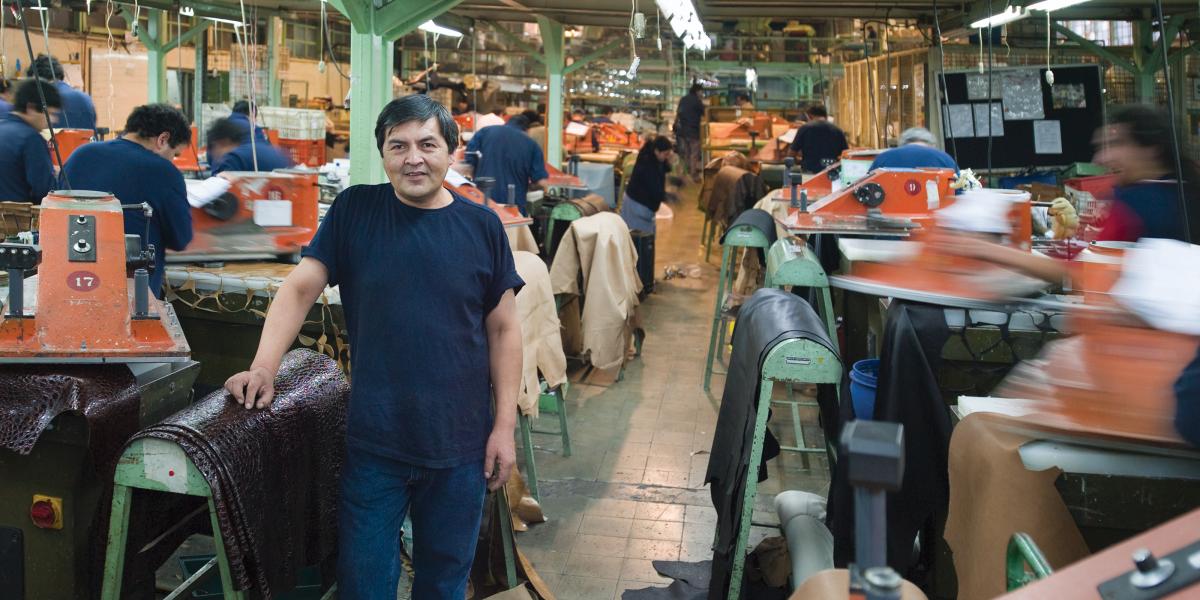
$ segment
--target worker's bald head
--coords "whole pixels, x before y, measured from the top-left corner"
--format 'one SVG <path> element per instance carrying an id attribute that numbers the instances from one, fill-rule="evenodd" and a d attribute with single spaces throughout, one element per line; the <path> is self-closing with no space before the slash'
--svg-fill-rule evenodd
<path id="1" fill-rule="evenodd" d="M 417 122 L 423 123 L 432 119 L 436 120 L 438 130 L 450 154 L 456 150 L 459 136 L 458 127 L 449 111 L 442 105 L 426 95 L 416 94 L 393 100 L 386 105 L 378 117 L 375 132 L 377 146 L 382 156 L 384 145 L 389 133 L 395 128 L 406 123 Z"/>

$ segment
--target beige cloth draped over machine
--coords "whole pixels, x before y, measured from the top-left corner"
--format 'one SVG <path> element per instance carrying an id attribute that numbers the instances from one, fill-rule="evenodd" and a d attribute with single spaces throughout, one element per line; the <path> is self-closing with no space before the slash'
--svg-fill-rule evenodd
<path id="1" fill-rule="evenodd" d="M 587 355 L 594 368 L 605 370 L 622 366 L 631 343 L 641 283 L 636 269 L 637 253 L 624 220 L 616 213 L 603 212 L 571 222 L 570 228 L 563 237 L 550 270 L 553 293 L 572 297 L 562 305 L 563 340 L 564 350 L 573 355 Z"/>
<path id="2" fill-rule="evenodd" d="M 513 251 L 516 270 L 526 284 L 516 296 L 516 303 L 522 329 L 523 347 L 523 374 L 518 404 L 523 414 L 535 418 L 538 414 L 538 402 L 540 394 L 539 372 L 551 388 L 561 385 L 567 381 L 565 356 L 550 275 L 545 263 L 535 254 L 523 251 Z"/>

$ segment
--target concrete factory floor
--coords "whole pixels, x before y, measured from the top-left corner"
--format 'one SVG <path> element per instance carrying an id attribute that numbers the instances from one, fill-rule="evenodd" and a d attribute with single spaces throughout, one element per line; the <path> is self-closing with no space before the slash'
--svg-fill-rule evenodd
<path id="1" fill-rule="evenodd" d="M 549 520 L 517 535 L 518 544 L 560 600 L 619 600 L 623 591 L 670 583 L 655 573 L 651 560 L 701 561 L 710 558 L 716 517 L 704 479 L 724 382 L 723 375 L 714 375 L 709 393 L 702 386 L 720 258 L 720 247 L 714 245 L 710 264 L 704 264 L 701 237 L 703 215 L 695 209 L 698 186 L 690 186 L 674 209 L 674 219 L 658 223 L 656 268 L 657 290 L 641 305 L 646 334 L 642 356 L 627 365 L 623 381 L 599 383 L 595 374 L 586 382 L 573 379 L 568 398 L 568 418 L 573 456 L 561 457 L 561 439 L 547 435 L 534 436 L 542 506 Z M 771 504 L 776 492 L 797 489 L 825 494 L 829 481 L 824 455 L 810 455 L 811 470 L 805 470 L 800 454 L 786 452 L 769 463 L 770 478 L 760 485 L 754 522 L 778 523 Z M 774 411 L 771 428 L 786 446 L 794 442 L 789 410 L 782 406 Z M 700 265 L 701 277 L 661 281 L 665 266 Z M 813 411 L 803 416 L 808 446 L 820 447 L 824 442 Z M 777 528 L 753 528 L 750 548 L 766 537 L 779 535 Z M 783 397 L 783 386 L 776 386 L 776 397 Z"/>

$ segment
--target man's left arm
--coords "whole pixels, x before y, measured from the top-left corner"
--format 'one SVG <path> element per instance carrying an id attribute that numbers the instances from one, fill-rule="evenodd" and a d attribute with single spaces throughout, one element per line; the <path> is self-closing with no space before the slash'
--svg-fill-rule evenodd
<path id="1" fill-rule="evenodd" d="M 546 168 L 546 164 L 545 157 L 540 147 L 535 144 L 531 151 L 531 156 L 532 166 L 530 178 L 535 186 L 542 189 L 546 189 L 548 185 L 549 174 Z"/>
<path id="2" fill-rule="evenodd" d="M 172 167 L 170 171 L 162 173 L 168 183 L 166 187 L 167 191 L 159 205 L 160 214 L 156 215 L 161 226 L 161 239 L 167 249 L 178 251 L 184 251 L 193 238 L 193 225 L 190 206 L 188 202 L 186 189 L 180 172 Z"/>
<path id="3" fill-rule="evenodd" d="M 489 490 L 497 490 L 507 482 L 515 465 L 515 439 L 514 434 L 517 416 L 517 401 L 522 373 L 523 354 L 521 329 L 517 311 L 514 290 L 510 289 L 503 293 L 498 303 L 487 316 L 486 320 L 492 388 L 495 401 L 495 419 L 493 429 L 487 442 L 484 474 Z"/>

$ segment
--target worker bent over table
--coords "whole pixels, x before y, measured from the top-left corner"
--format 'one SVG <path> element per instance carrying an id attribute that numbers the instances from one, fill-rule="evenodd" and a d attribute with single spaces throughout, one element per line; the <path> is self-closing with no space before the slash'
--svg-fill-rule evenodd
<path id="1" fill-rule="evenodd" d="M 337 198 L 300 263 L 282 285 L 267 317 L 258 351 L 250 370 L 230 377 L 225 387 L 248 408 L 264 408 L 271 402 L 273 381 L 282 356 L 294 340 L 309 309 L 327 285 L 340 285 L 351 347 L 353 380 L 347 430 L 347 451 L 340 491 L 338 581 L 340 597 L 352 600 L 394 598 L 400 574 L 401 528 L 407 513 L 413 522 L 414 599 L 463 599 L 480 525 L 485 488 L 496 490 L 506 482 L 515 462 L 514 431 L 523 354 L 514 293 L 522 286 L 500 219 L 491 211 L 441 187 L 459 136 L 450 112 L 425 95 L 414 95 L 389 102 L 377 119 L 376 139 L 390 184 L 352 186 Z"/>

